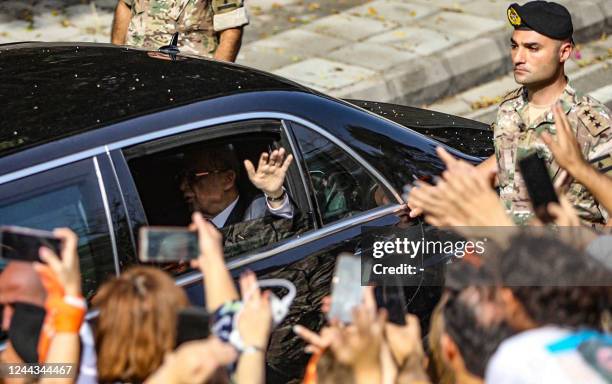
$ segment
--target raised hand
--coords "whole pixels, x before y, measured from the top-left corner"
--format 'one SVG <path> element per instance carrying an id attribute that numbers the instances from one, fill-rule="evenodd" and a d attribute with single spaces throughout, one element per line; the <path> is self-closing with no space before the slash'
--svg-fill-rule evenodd
<path id="1" fill-rule="evenodd" d="M 42 261 L 44 261 L 53 273 L 58 283 L 61 284 L 65 294 L 71 296 L 79 297 L 82 295 L 81 288 L 81 278 L 78 253 L 77 254 L 78 237 L 74 232 L 67 228 L 59 228 L 54 230 L 54 235 L 62 241 L 61 258 L 50 249 L 46 247 L 41 247 L 39 254 Z M 37 266 L 39 271 L 41 268 Z"/>
<path id="2" fill-rule="evenodd" d="M 568 119 L 558 102 L 553 108 L 556 132 L 556 140 L 547 132 L 542 133 L 541 137 L 544 142 L 549 148 L 559 166 L 567 170 L 570 174 L 574 174 L 579 167 L 584 166 L 589 166 L 583 156 L 580 146 L 572 129 Z"/>
<path id="3" fill-rule="evenodd" d="M 257 282 L 256 275 L 252 272 L 246 272 L 240 276 L 240 288 L 243 306 L 238 319 L 238 328 L 245 346 L 252 346 L 257 348 L 262 351 L 267 350 L 268 341 L 272 325 L 272 316 L 269 292 L 261 292 Z"/>
<path id="4" fill-rule="evenodd" d="M 292 155 L 285 156 L 286 152 L 284 148 L 272 151 L 269 155 L 267 152 L 261 153 L 257 170 L 249 159 L 243 162 L 249 178 L 254 185 L 268 196 L 272 198 L 276 198 L 282 195 L 282 189 L 287 171 L 293 159 Z"/>

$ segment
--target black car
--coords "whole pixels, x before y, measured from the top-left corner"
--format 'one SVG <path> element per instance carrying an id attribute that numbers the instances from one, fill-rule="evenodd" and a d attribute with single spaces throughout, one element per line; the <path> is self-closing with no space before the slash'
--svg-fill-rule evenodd
<path id="1" fill-rule="evenodd" d="M 139 262 L 136 256 L 137 232 L 142 225 L 187 225 L 190 215 L 176 182 L 184 149 L 204 143 L 231 144 L 241 159 L 256 159 L 260 153 L 282 145 L 295 156 L 285 186 L 300 213 L 283 234 L 276 233 L 262 241 L 240 244 L 250 226 L 227 232 L 227 263 L 235 275 L 248 268 L 261 278 L 280 277 L 293 281 L 299 290 L 286 321 L 273 333 L 268 359 L 270 382 L 285 382 L 301 375 L 305 360 L 300 342 L 292 335 L 291 326 L 298 323 L 317 329 L 325 321 L 319 309 L 321 298 L 328 294 L 336 256 L 340 251 L 360 251 L 362 227 L 395 227 L 404 208 L 400 194 L 405 184 L 440 173 L 443 167 L 434 150 L 441 142 L 457 149 L 454 154 L 474 163 L 491 154 L 491 136 L 487 126 L 470 120 L 414 108 L 370 102 L 337 100 L 276 76 L 234 64 L 102 44 L 22 43 L 0 46 L 0 100 L 3 106 L 0 121 L 0 223 L 43 229 L 68 226 L 80 236 L 79 250 L 85 295 L 90 298 L 103 280 Z M 430 287 L 412 287 L 409 293 L 407 308 L 426 319 L 440 292 Z M 177 283 L 186 288 L 193 302 L 203 304 L 200 272 L 173 267 Z M 253 188 L 243 176 L 242 188 Z M 418 220 L 409 225 L 422 226 Z"/>

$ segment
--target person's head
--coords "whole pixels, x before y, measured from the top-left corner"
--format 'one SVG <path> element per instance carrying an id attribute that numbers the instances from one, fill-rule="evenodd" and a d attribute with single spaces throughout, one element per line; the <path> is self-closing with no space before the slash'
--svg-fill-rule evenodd
<path id="1" fill-rule="evenodd" d="M 188 305 L 188 300 L 183 290 L 176 286 L 172 278 L 164 272 L 156 268 L 139 266 L 129 270 L 102 285 L 93 299 L 92 305 L 99 310 L 95 331 L 95 343 L 98 360 L 98 375 L 101 382 L 128 381 L 143 381 L 161 365 L 165 353 L 173 349 L 176 341 L 177 312 Z"/>
<path id="2" fill-rule="evenodd" d="M 2 308 L 2 330 L 8 333 L 8 342 L 1 358 L 4 363 L 36 363 L 38 359 L 37 347 L 40 333 L 46 312 L 44 306 L 46 292 L 38 276 L 31 263 L 16 261 L 11 261 L 0 275 L 0 304 Z"/>
<path id="3" fill-rule="evenodd" d="M 514 28 L 511 40 L 511 52 L 515 81 L 529 88 L 545 86 L 564 78 L 564 63 L 570 59 L 573 48 L 573 42 L 572 38 L 573 28 L 570 14 L 564 6 L 555 3 L 543 1 L 532 1 L 521 6 L 513 3 L 508 9 L 508 19 Z"/>
<path id="4" fill-rule="evenodd" d="M 428 354 L 429 356 L 428 373 L 433 382 L 440 384 L 455 384 L 456 380 L 455 379 L 454 373 L 447 364 L 442 354 L 441 343 L 442 335 L 445 333 L 444 328 L 443 311 L 448 295 L 444 295 L 435 307 L 431 317 L 429 332 L 427 336 Z"/>
<path id="5" fill-rule="evenodd" d="M 437 363 L 446 366 L 441 371 L 448 370 L 452 372 L 449 377 L 454 377 L 456 383 L 482 381 L 488 361 L 501 343 L 515 333 L 509 326 L 504 318 L 504 314 L 496 297 L 496 289 L 491 287 L 478 287 L 472 286 L 459 291 L 447 291 L 442 304 L 442 309 L 435 321 L 439 322 L 438 327 L 440 328 L 439 345 L 434 348 L 442 361 Z"/>
<path id="6" fill-rule="evenodd" d="M 506 315 L 515 329 L 522 330 L 549 324 L 574 328 L 585 327 L 599 329 L 604 315 L 612 300 L 612 273 L 595 259 L 584 253 L 572 248 L 555 236 L 536 236 L 521 234 L 512 239 L 511 246 L 504 252 L 500 254 L 498 263 L 502 282 L 506 288 L 502 290 L 502 296 L 510 312 Z"/>
<path id="7" fill-rule="evenodd" d="M 180 187 L 187 202 L 191 207 L 193 211 L 200 211 L 206 218 L 214 217 L 229 205 L 238 197 L 237 178 L 240 172 L 240 166 L 233 149 L 227 146 L 219 147 L 205 147 L 192 150 L 185 154 L 185 168 Z"/>

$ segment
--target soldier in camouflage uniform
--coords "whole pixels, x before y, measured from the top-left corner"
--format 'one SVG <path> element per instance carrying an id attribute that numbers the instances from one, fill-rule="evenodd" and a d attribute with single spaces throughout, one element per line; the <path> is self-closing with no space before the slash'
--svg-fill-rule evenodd
<path id="1" fill-rule="evenodd" d="M 118 0 L 111 39 L 114 44 L 125 44 L 155 50 L 162 46 L 169 44 L 174 33 L 179 31 L 179 48 L 181 52 L 214 58 L 229 61 L 234 61 L 240 47 L 242 34 L 242 27 L 249 22 L 243 0 Z"/>
<path id="2" fill-rule="evenodd" d="M 610 143 L 612 136 L 612 116 L 609 110 L 599 102 L 573 89 L 564 74 L 563 65 L 570 55 L 573 47 L 571 16 L 563 6 L 550 2 L 536 1 L 520 6 L 513 4 L 508 9 L 508 17 L 515 30 L 512 39 L 512 56 L 515 72 L 515 78 L 522 87 L 506 95 L 500 106 L 496 121 L 493 126 L 495 150 L 495 156 L 484 162 L 480 168 L 489 169 L 497 165 L 501 199 L 518 224 L 523 224 L 533 216 L 533 209 L 518 167 L 518 161 L 527 155 L 536 152 L 546 161 L 551 176 L 555 185 L 565 191 L 582 218 L 586 223 L 601 224 L 607 222 L 607 214 L 585 187 L 577 182 L 558 166 L 549 150 L 539 136 L 545 131 L 554 136 L 556 132 L 553 111 L 554 104 L 558 102 L 570 123 L 585 158 L 594 162 L 595 167 L 603 162 L 597 160 L 611 155 Z M 549 52 L 553 59 L 548 61 L 541 59 Z M 543 73 L 549 73 L 548 77 L 536 78 Z"/>

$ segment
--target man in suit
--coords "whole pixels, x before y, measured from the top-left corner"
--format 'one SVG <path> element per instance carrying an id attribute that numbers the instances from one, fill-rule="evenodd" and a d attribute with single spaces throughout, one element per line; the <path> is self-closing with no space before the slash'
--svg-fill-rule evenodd
<path id="1" fill-rule="evenodd" d="M 219 228 L 241 222 L 260 218 L 268 214 L 286 218 L 292 218 L 294 211 L 288 195 L 283 186 L 286 173 L 293 159 L 291 154 L 287 155 L 283 147 L 269 153 L 265 152 L 261 154 L 257 169 L 250 160 L 245 160 L 244 164 L 249 180 L 263 194 L 255 195 L 240 190 L 237 181 L 240 171 L 240 165 L 233 149 L 229 146 L 211 148 L 201 149 L 187 153 L 185 159 L 186 166 L 181 181 L 180 187 L 185 199 L 194 211 L 199 211 L 214 224 Z"/>

